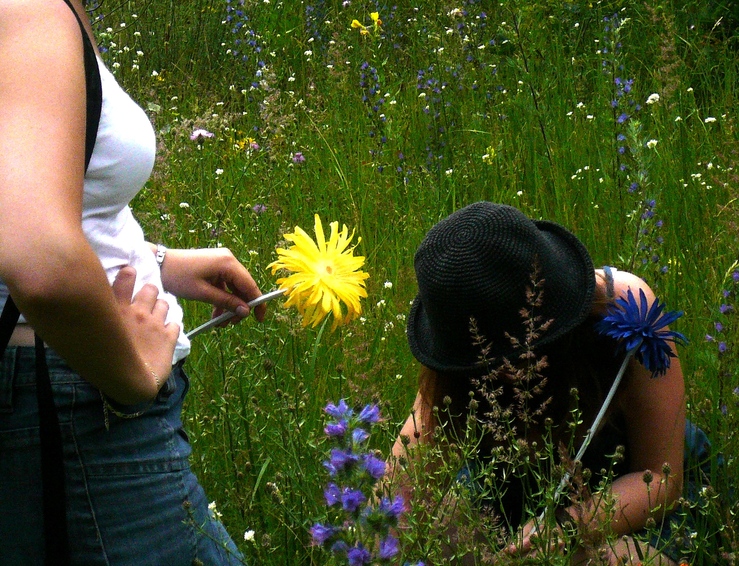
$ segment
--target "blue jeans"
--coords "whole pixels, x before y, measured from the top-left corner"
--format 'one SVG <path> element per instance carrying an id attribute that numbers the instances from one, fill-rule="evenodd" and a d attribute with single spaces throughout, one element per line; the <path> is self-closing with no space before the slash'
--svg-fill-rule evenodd
<path id="1" fill-rule="evenodd" d="M 190 382 L 179 364 L 152 405 L 141 417 L 126 420 L 109 413 L 109 430 L 106 430 L 103 406 L 99 392 L 67 366 L 57 355 L 49 351 L 47 357 L 52 387 L 63 439 L 67 497 L 67 514 L 72 563 L 86 566 L 113 565 L 191 566 L 199 561 L 206 566 L 243 564 L 242 557 L 223 527 L 208 510 L 208 499 L 188 465 L 191 449 L 180 418 L 183 400 Z M 4 565 L 43 565 L 43 524 L 34 348 L 8 347 L 0 368 L 0 560 Z"/>

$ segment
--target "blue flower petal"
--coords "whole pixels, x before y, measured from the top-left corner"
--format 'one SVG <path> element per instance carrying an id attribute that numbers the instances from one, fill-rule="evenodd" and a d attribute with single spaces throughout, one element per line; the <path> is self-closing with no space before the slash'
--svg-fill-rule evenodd
<path id="1" fill-rule="evenodd" d="M 643 290 L 639 289 L 639 302 L 629 288 L 626 298 L 620 297 L 608 309 L 607 315 L 596 324 L 596 330 L 618 341 L 626 352 L 635 351 L 636 358 L 652 373 L 652 377 L 663 375 L 670 366 L 670 358 L 675 356 L 668 342 L 685 344 L 688 340 L 680 332 L 663 329 L 683 315 L 682 311 L 664 311 L 665 305 L 657 299 L 650 306 Z"/>

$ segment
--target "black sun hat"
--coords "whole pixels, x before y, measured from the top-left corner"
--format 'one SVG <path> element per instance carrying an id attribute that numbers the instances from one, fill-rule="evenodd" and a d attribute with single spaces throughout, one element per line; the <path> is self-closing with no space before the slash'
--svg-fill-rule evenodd
<path id="1" fill-rule="evenodd" d="M 506 333 L 523 342 L 525 331 L 521 309 L 527 306 L 526 290 L 531 287 L 535 266 L 543 289 L 542 303 L 533 314 L 541 317 L 541 322 L 551 321 L 550 326 L 530 345 L 536 347 L 552 342 L 580 324 L 589 313 L 595 286 L 594 267 L 585 246 L 570 232 L 558 224 L 547 221 L 532 221 L 515 207 L 479 201 L 455 212 L 431 228 L 416 252 L 414 262 L 419 292 L 412 304 L 407 325 L 407 338 L 413 355 L 424 365 L 434 370 L 447 373 L 464 372 L 484 368 L 487 362 L 516 354 L 516 348 Z M 474 317 L 478 333 L 490 347 L 483 361 L 481 346 L 474 344 L 469 324 Z"/>

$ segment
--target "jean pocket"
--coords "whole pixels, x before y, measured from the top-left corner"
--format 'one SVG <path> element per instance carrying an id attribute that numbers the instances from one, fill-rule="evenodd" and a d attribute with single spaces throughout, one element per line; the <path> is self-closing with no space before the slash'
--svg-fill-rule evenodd
<path id="1" fill-rule="evenodd" d="M 156 400 L 161 403 L 165 403 L 170 396 L 175 392 L 177 388 L 175 375 L 173 371 L 169 376 L 167 380 L 160 390 L 157 396 Z"/>

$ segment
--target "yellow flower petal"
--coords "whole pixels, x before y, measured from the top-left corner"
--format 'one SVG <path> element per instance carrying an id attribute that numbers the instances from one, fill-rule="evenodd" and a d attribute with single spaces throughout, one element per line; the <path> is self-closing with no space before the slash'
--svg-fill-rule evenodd
<path id="1" fill-rule="evenodd" d="M 303 230 L 297 226 L 293 233 L 284 234 L 285 240 L 292 243 L 290 247 L 277 249 L 278 259 L 267 266 L 275 273 L 282 268 L 291 273 L 287 276 L 278 278 L 277 283 L 281 289 L 287 289 L 285 307 L 295 306 L 302 317 L 302 326 L 317 326 L 329 313 L 333 318 L 332 331 L 340 325 L 356 318 L 362 313 L 360 299 L 366 297 L 365 281 L 370 275 L 360 270 L 366 258 L 352 255 L 356 246 L 350 246 L 355 232 L 350 233 L 346 225 L 339 229 L 339 223 L 335 221 L 329 224 L 330 232 L 327 240 L 320 217 L 315 214 L 314 221 L 315 241 Z"/>

